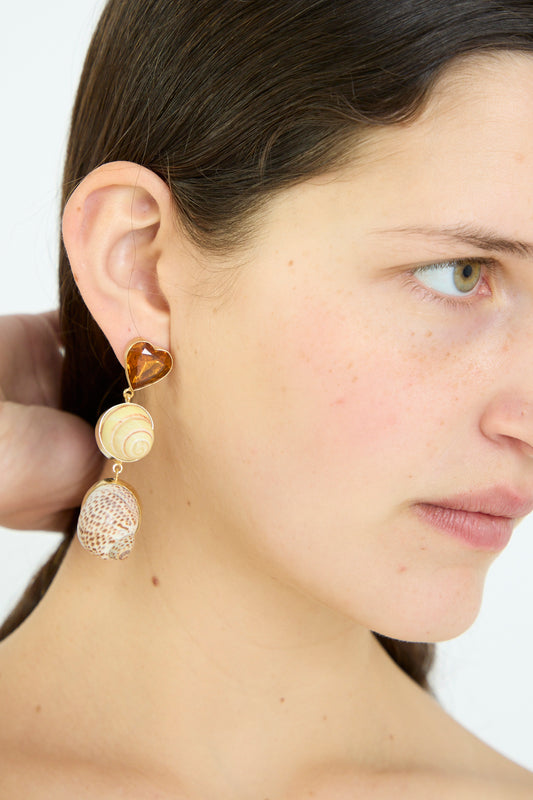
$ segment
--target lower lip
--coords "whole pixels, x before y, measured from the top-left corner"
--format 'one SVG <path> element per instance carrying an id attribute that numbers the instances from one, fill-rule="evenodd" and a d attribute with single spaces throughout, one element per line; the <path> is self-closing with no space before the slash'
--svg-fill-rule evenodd
<path id="1" fill-rule="evenodd" d="M 418 515 L 438 529 L 460 540 L 473 549 L 496 552 L 504 549 L 511 538 L 515 520 L 510 518 L 493 516 L 485 514 L 454 509 L 427 504 L 417 504 L 414 509 Z"/>

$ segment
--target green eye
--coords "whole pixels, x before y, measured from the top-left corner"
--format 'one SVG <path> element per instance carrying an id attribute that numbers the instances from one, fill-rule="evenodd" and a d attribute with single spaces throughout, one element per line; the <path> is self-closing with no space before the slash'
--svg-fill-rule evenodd
<path id="1" fill-rule="evenodd" d="M 477 262 L 467 262 L 459 265 L 455 267 L 453 277 L 454 286 L 462 293 L 467 293 L 476 288 L 481 276 L 481 265 Z"/>
<path id="2" fill-rule="evenodd" d="M 480 282 L 482 275 L 483 262 L 473 259 L 461 261 L 456 260 L 423 267 L 416 269 L 413 273 L 422 284 L 441 293 L 456 296 L 466 295 L 473 292 Z"/>

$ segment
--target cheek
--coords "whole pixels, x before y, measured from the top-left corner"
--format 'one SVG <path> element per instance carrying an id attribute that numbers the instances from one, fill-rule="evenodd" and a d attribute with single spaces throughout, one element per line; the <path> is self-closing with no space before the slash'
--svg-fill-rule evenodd
<path id="1" fill-rule="evenodd" d="M 319 464 L 330 469 L 335 465 L 364 473 L 368 482 L 372 464 L 382 476 L 393 468 L 398 469 L 396 454 L 403 462 L 410 450 L 429 447 L 438 421 L 450 411 L 440 377 L 438 391 L 433 384 L 437 378 L 430 366 L 435 363 L 435 352 L 422 353 L 408 334 L 406 342 L 400 342 L 393 327 L 375 314 L 365 318 L 359 312 L 357 327 L 338 312 L 328 313 L 315 308 L 305 310 L 304 321 L 290 326 L 291 335 L 284 335 L 270 361 L 277 366 L 288 400 L 284 411 L 290 418 L 289 436 L 308 443 L 310 456 Z"/>
<path id="2" fill-rule="evenodd" d="M 439 543 L 434 548 L 426 532 L 413 525 L 404 507 L 433 480 L 426 467 L 430 456 L 448 446 L 450 434 L 440 422 L 452 413 L 453 370 L 441 345 L 427 345 L 426 332 L 399 336 L 388 314 L 379 315 L 367 307 L 352 314 L 310 303 L 284 319 L 280 309 L 259 327 L 250 327 L 247 339 L 217 335 L 217 351 L 198 384 L 209 387 L 202 402 L 198 388 L 191 392 L 191 409 L 199 418 L 194 428 L 197 462 L 190 474 L 199 474 L 203 494 L 208 493 L 234 545 L 251 556 L 259 568 L 343 610 L 369 627 L 399 638 L 439 638 L 458 634 L 475 616 L 481 592 L 478 566 L 456 566 L 457 554 L 443 554 Z"/>

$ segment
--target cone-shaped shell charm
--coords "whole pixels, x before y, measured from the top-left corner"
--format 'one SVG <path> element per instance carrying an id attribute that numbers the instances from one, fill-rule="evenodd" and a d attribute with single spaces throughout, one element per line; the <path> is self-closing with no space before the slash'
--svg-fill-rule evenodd
<path id="1" fill-rule="evenodd" d="M 158 348 L 143 340 L 135 340 L 128 348 L 125 359 L 126 372 L 130 388 L 134 391 L 155 383 L 167 375 L 172 370 L 173 362 L 171 354 L 165 349 Z"/>
<path id="2" fill-rule="evenodd" d="M 110 479 L 98 482 L 87 493 L 83 501 L 78 521 L 77 534 L 80 542 L 85 549 L 103 559 L 125 559 L 133 548 L 135 535 L 140 523 L 140 507 L 134 491 L 124 483 Z"/>
<path id="3" fill-rule="evenodd" d="M 124 403 L 108 409 L 99 419 L 95 430 L 98 447 L 105 456 L 123 462 L 132 462 L 140 460 L 150 452 L 154 439 L 154 424 L 151 416 L 146 409 L 136 403 Z"/>

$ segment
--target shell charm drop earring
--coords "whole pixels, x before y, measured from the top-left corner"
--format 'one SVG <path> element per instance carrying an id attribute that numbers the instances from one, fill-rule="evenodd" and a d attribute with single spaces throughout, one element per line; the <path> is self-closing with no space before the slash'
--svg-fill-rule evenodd
<path id="1" fill-rule="evenodd" d="M 128 385 L 123 394 L 125 402 L 111 408 L 100 416 L 95 429 L 96 440 L 99 448 L 106 457 L 115 461 L 113 466 L 114 478 L 101 480 L 92 486 L 83 499 L 77 526 L 77 537 L 85 549 L 103 559 L 125 559 L 132 550 L 141 518 L 141 512 L 139 500 L 133 488 L 119 479 L 125 463 L 138 461 L 150 452 L 154 439 L 154 426 L 150 413 L 140 405 L 131 402 L 135 391 L 158 382 L 171 371 L 173 363 L 171 354 L 166 350 L 157 348 L 148 342 L 137 339 L 129 344 L 125 357 L 125 368 Z"/>

